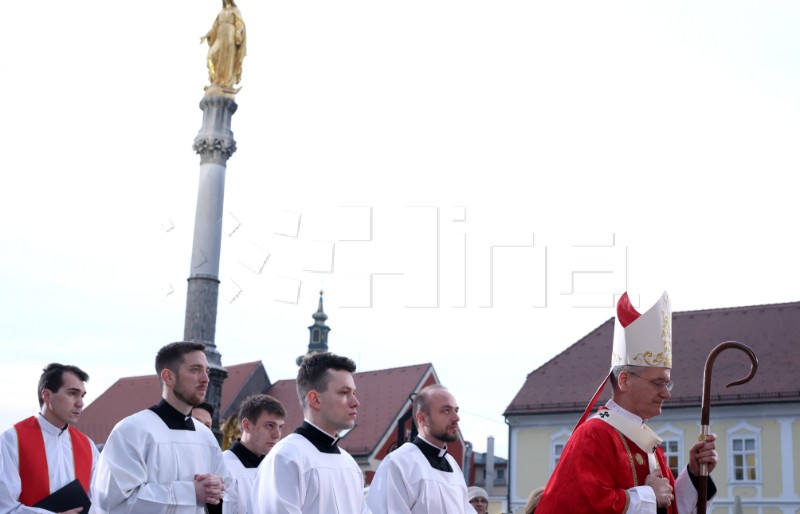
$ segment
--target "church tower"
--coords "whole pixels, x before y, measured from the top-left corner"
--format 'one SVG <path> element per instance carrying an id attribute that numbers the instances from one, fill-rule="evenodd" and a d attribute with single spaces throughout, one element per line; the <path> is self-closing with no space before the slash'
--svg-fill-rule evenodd
<path id="1" fill-rule="evenodd" d="M 298 357 L 296 361 L 298 367 L 305 358 L 315 353 L 328 352 L 328 332 L 332 329 L 325 324 L 328 317 L 323 310 L 323 291 L 321 290 L 319 299 L 318 310 L 311 316 L 314 320 L 314 324 L 308 327 L 310 332 L 308 350 L 306 354 Z"/>

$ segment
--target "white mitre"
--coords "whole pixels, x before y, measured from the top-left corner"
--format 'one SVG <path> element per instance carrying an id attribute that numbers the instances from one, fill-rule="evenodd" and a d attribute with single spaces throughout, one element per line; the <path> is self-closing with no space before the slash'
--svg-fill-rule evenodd
<path id="1" fill-rule="evenodd" d="M 658 301 L 648 310 L 640 315 L 633 307 L 626 292 L 622 296 L 618 302 L 614 333 L 611 366 L 630 365 L 667 368 L 672 368 L 672 336 L 671 307 L 668 295 L 665 291 Z"/>

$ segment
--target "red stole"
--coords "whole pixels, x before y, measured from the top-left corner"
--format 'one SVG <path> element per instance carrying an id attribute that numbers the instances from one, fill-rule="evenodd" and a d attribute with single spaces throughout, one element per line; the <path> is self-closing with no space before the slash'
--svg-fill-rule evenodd
<path id="1" fill-rule="evenodd" d="M 49 471 L 42 431 L 36 417 L 30 417 L 14 425 L 17 434 L 19 463 L 19 472 L 21 484 L 20 502 L 25 505 L 32 506 L 50 495 Z M 91 477 L 92 459 L 92 452 L 88 437 L 70 426 L 69 430 L 73 454 L 73 460 L 75 476 L 88 494 Z"/>

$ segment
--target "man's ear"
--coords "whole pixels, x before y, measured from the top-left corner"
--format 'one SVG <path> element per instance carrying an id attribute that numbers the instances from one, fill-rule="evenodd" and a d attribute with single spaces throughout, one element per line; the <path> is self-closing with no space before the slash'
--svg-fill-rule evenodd
<path id="1" fill-rule="evenodd" d="M 168 368 L 164 368 L 160 373 L 160 377 L 163 383 L 169 385 L 171 388 L 174 384 L 174 380 L 172 374 L 172 373 Z"/>
<path id="2" fill-rule="evenodd" d="M 415 414 L 415 420 L 418 427 L 425 426 L 425 413 L 421 410 Z"/>
<path id="3" fill-rule="evenodd" d="M 47 390 L 46 388 L 42 390 L 42 399 L 44 403 L 45 404 L 49 404 L 50 401 L 53 393 L 48 388 Z"/>
<path id="4" fill-rule="evenodd" d="M 624 392 L 629 389 L 628 382 L 631 374 L 627 371 L 622 371 L 618 374 L 617 379 L 618 389 Z"/>
<path id="5" fill-rule="evenodd" d="M 316 390 L 312 390 L 307 393 L 306 397 L 307 405 L 311 408 L 315 410 L 320 410 L 320 401 L 318 392 Z"/>
<path id="6" fill-rule="evenodd" d="M 246 433 L 244 432 L 250 433 L 250 421 L 248 418 L 244 418 L 241 423 L 241 424 L 242 433 Z"/>

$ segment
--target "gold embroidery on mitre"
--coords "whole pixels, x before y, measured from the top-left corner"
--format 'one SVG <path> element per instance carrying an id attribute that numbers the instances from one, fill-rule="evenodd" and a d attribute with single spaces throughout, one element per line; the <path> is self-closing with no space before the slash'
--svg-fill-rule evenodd
<path id="1" fill-rule="evenodd" d="M 664 366 L 672 368 L 672 339 L 671 316 L 671 308 L 669 296 L 665 293 L 664 296 L 663 307 L 661 312 L 663 321 L 662 332 L 662 343 L 664 350 Z"/>
<path id="2" fill-rule="evenodd" d="M 672 354 L 671 321 L 671 316 L 669 312 L 665 310 L 666 311 L 662 311 L 663 320 L 663 324 L 661 337 L 664 350 L 664 366 L 672 368 Z"/>
<path id="3" fill-rule="evenodd" d="M 652 351 L 643 352 L 638 354 L 631 359 L 633 365 L 652 367 L 671 367 L 671 355 L 664 356 L 666 352 L 662 352 L 654 355 Z M 668 361 L 670 364 L 667 364 Z"/>

